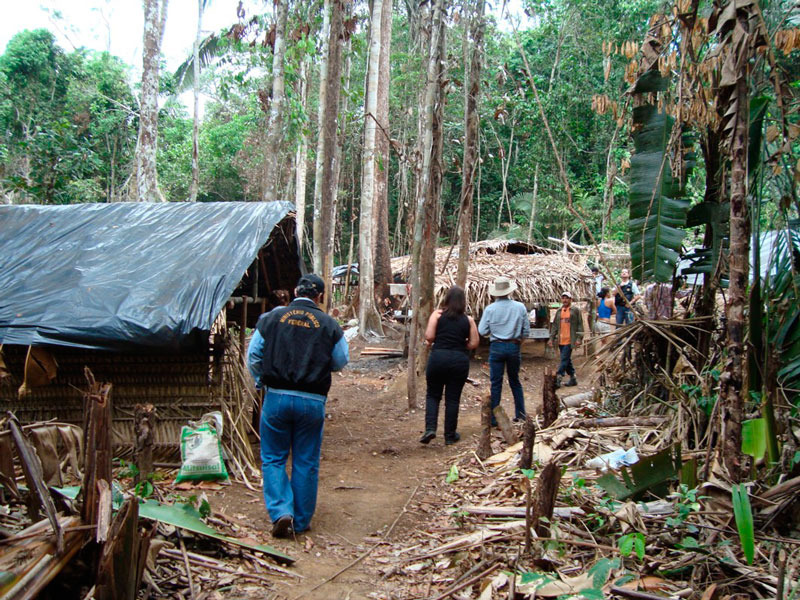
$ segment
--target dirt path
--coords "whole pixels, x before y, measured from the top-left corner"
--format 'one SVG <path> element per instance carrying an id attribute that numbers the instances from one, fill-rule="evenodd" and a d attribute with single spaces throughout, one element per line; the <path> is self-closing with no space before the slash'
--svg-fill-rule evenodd
<path id="1" fill-rule="evenodd" d="M 405 392 L 404 365 L 398 360 L 358 359 L 359 348 L 357 343 L 351 350 L 351 363 L 343 372 L 335 375 L 327 406 L 327 418 L 323 443 L 318 504 L 310 532 L 288 541 L 271 539 L 269 521 L 260 496 L 240 486 L 233 486 L 210 496 L 213 508 L 247 523 L 256 530 L 257 537 L 296 558 L 292 571 L 303 576 L 302 580 L 278 584 L 274 598 L 308 598 L 331 599 L 390 598 L 391 590 L 384 590 L 374 564 L 367 558 L 318 588 L 313 589 L 381 542 L 394 523 L 389 539 L 393 543 L 401 542 L 407 532 L 423 528 L 431 516 L 418 508 L 427 484 L 444 476 L 456 456 L 475 448 L 480 426 L 479 399 L 489 389 L 488 348 L 480 348 L 471 364 L 471 377 L 478 385 L 467 385 L 462 396 L 459 429 L 463 439 L 457 444 L 445 447 L 441 435 L 441 413 L 439 436 L 427 446 L 417 442 L 424 428 L 424 380 L 421 384 L 417 411 L 408 412 Z M 534 357 L 524 357 L 521 374 L 528 410 L 534 413 L 541 396 L 542 375 L 545 365 L 556 365 L 556 360 L 543 358 L 540 349 Z M 261 591 L 236 586 L 240 597 L 268 597 Z M 514 414 L 511 393 L 506 384 L 502 404 L 509 414 Z M 583 384 L 576 391 L 589 388 Z"/>

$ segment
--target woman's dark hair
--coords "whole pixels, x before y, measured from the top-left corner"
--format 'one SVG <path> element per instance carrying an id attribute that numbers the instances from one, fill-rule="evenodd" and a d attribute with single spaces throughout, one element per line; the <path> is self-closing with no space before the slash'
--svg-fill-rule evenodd
<path id="1" fill-rule="evenodd" d="M 443 316 L 454 317 L 464 314 L 466 309 L 466 298 L 464 289 L 458 286 L 452 286 L 447 293 L 442 304 L 443 312 Z"/>
<path id="2" fill-rule="evenodd" d="M 606 297 L 610 292 L 610 288 L 606 287 L 602 287 L 600 291 L 598 292 L 597 297 L 601 299 Z"/>

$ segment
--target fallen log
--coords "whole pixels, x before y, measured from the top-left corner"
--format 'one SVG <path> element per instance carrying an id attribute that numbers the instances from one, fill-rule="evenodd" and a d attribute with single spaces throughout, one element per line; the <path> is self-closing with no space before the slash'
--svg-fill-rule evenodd
<path id="1" fill-rule="evenodd" d="M 586 403 L 596 401 L 599 395 L 598 390 L 592 390 L 568 396 L 561 399 L 561 404 L 567 408 L 579 407 Z"/>

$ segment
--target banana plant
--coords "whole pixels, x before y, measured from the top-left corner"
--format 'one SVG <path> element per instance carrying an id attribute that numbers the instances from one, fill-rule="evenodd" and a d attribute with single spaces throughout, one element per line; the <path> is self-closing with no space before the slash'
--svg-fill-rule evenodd
<path id="1" fill-rule="evenodd" d="M 671 154 L 682 150 L 673 151 L 669 146 L 675 120 L 653 105 L 647 104 L 634 108 L 633 115 L 635 152 L 631 159 L 629 203 L 630 207 L 630 249 L 634 278 L 662 282 L 671 281 L 681 250 L 690 203 L 684 196 L 684 177 L 672 175 Z M 655 87 L 663 85 L 655 80 Z"/>

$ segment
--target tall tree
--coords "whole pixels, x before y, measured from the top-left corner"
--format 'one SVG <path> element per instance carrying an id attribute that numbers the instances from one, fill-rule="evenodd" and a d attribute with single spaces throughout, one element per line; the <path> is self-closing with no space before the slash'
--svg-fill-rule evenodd
<path id="1" fill-rule="evenodd" d="M 191 172 L 191 179 L 189 201 L 193 202 L 197 200 L 199 185 L 199 145 L 198 141 L 199 129 L 199 94 L 200 64 L 199 51 L 201 43 L 202 27 L 202 20 L 204 11 L 206 6 L 210 0 L 198 0 L 198 11 L 196 36 L 193 48 L 193 120 L 192 143 Z"/>
<path id="2" fill-rule="evenodd" d="M 164 200 L 158 189 L 156 161 L 158 133 L 158 101 L 160 76 L 159 71 L 159 54 L 164 32 L 168 5 L 168 0 L 144 0 L 143 64 L 140 107 L 140 120 L 137 153 L 137 200 L 141 202 L 153 202 Z"/>
<path id="3" fill-rule="evenodd" d="M 264 166 L 265 172 L 264 177 L 265 183 L 263 195 L 263 201 L 273 201 L 278 199 L 278 192 L 280 176 L 279 166 L 280 150 L 283 146 L 282 142 L 284 138 L 283 125 L 283 116 L 285 101 L 285 72 L 286 32 L 288 16 L 288 0 L 275 0 L 276 14 L 272 70 L 272 89 L 267 129 L 267 137 Z"/>
<path id="4" fill-rule="evenodd" d="M 737 4 L 734 0 L 730 0 L 723 6 L 716 6 L 709 19 L 709 27 L 715 26 L 723 48 L 725 64 L 730 70 L 724 72 L 720 82 L 718 107 L 730 157 L 730 281 L 726 307 L 728 356 L 720 382 L 721 422 L 721 457 L 732 480 L 740 480 L 745 474 L 741 461 L 741 431 L 746 395 L 748 391 L 744 341 L 746 325 L 745 311 L 748 301 L 747 291 L 749 278 L 750 219 L 748 200 L 748 177 L 749 91 L 750 63 L 755 55 L 755 48 L 764 43 L 758 24 L 758 6 L 755 2 Z"/>
<path id="5" fill-rule="evenodd" d="M 379 163 L 375 178 L 376 225 L 374 282 L 376 287 L 376 295 L 382 300 L 388 298 L 389 292 L 388 284 L 391 280 L 391 251 L 389 239 L 389 202 L 388 185 L 390 158 L 389 121 L 389 104 L 391 67 L 390 62 L 393 14 L 392 0 L 383 0 L 378 88 L 377 112 L 375 116 L 378 126 L 376 142 L 376 156 Z"/>
<path id="6" fill-rule="evenodd" d="M 381 321 L 375 305 L 374 280 L 374 270 L 376 218 L 375 210 L 376 204 L 375 194 L 376 190 L 375 174 L 376 170 L 376 137 L 377 133 L 376 118 L 378 103 L 378 91 L 383 0 L 373 0 L 369 33 L 369 55 L 365 102 L 364 144 L 359 231 L 359 315 L 360 331 L 362 336 L 382 335 Z"/>
<path id="7" fill-rule="evenodd" d="M 338 143 L 337 123 L 341 86 L 342 49 L 346 35 L 344 24 L 344 11 L 347 0 L 331 0 L 331 6 L 326 77 L 324 82 L 325 92 L 325 103 L 321 123 L 320 136 L 322 140 L 321 158 L 322 168 L 320 185 L 321 191 L 319 220 L 320 225 L 319 247 L 320 261 L 319 269 L 315 263 L 315 269 L 323 278 L 330 290 L 332 257 L 333 250 L 332 243 L 333 238 L 330 232 L 334 222 L 333 208 L 338 190 L 338 171 L 336 150 Z M 317 239 L 315 234 L 315 252 L 316 252 Z M 317 217 L 315 215 L 315 233 Z"/>
<path id="8" fill-rule="evenodd" d="M 431 161 L 433 156 L 434 142 L 433 131 L 435 106 L 439 84 L 440 40 L 444 15 L 444 0 L 437 0 L 433 6 L 429 53 L 427 63 L 423 104 L 420 113 L 421 152 L 422 162 L 415 201 L 414 222 L 414 232 L 411 261 L 412 315 L 409 337 L 409 353 L 407 387 L 409 408 L 416 408 L 416 389 L 418 342 L 419 331 L 424 322 L 420 313 L 423 275 L 421 268 L 421 257 L 425 227 L 426 208 L 430 197 L 428 191 L 431 184 Z"/>
<path id="9" fill-rule="evenodd" d="M 332 11 L 331 0 L 324 0 L 323 7 L 322 46 L 320 54 L 319 79 L 320 80 L 318 106 L 318 134 L 316 150 L 315 175 L 312 224 L 313 230 L 313 270 L 318 273 L 323 272 L 323 248 L 325 244 L 323 240 L 323 211 L 322 200 L 324 160 L 324 138 L 323 134 L 325 117 L 325 112 L 327 105 L 328 80 L 327 73 L 330 56 L 330 38 L 331 16 Z"/>
<path id="10" fill-rule="evenodd" d="M 464 61 L 468 69 L 467 83 L 465 87 L 464 126 L 464 150 L 462 166 L 462 182 L 460 200 L 460 217 L 458 225 L 459 252 L 456 284 L 465 288 L 467 277 L 469 248 L 472 226 L 474 184 L 478 161 L 479 123 L 478 96 L 479 98 L 483 50 L 483 38 L 485 26 L 484 14 L 485 0 L 475 0 L 468 28 L 468 42 L 465 46 L 465 54 L 468 49 L 470 56 L 464 55 Z M 467 5 L 472 4 L 466 0 Z"/>
<path id="11" fill-rule="evenodd" d="M 308 166 L 308 132 L 303 126 L 300 142 L 296 152 L 295 165 L 295 199 L 298 245 L 302 254 L 303 243 L 305 236 L 305 219 L 307 176 Z M 301 60 L 298 84 L 301 103 L 305 110 L 308 100 L 308 70 L 309 60 L 306 55 Z"/>

